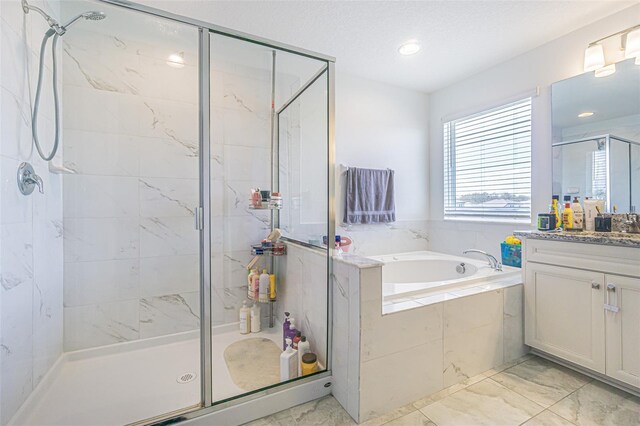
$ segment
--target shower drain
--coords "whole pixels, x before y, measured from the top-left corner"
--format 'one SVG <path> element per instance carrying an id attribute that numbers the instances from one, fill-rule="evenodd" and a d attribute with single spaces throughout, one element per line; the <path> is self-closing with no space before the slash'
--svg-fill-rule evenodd
<path id="1" fill-rule="evenodd" d="M 186 373 L 181 374 L 183 375 L 178 376 L 176 380 L 180 384 L 185 384 L 195 380 L 196 376 L 196 373 L 190 372 Z"/>

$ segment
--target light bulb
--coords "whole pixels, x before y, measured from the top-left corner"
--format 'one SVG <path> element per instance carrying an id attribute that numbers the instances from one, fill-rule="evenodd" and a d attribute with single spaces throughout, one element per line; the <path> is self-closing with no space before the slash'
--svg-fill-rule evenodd
<path id="1" fill-rule="evenodd" d="M 613 74 L 617 71 L 616 70 L 615 64 L 612 64 L 605 66 L 596 70 L 595 71 L 595 77 L 599 78 L 608 76 Z"/>
<path id="2" fill-rule="evenodd" d="M 628 33 L 626 37 L 625 58 L 629 58 L 636 57 L 640 56 L 640 27 Z"/>
<path id="3" fill-rule="evenodd" d="M 604 67 L 605 63 L 604 53 L 602 45 L 598 44 L 594 44 L 587 47 L 585 51 L 584 58 L 584 72 L 591 71 Z"/>

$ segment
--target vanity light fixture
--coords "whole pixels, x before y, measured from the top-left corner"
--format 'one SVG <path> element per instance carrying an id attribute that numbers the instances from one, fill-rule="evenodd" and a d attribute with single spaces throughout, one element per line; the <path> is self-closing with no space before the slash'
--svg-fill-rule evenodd
<path id="1" fill-rule="evenodd" d="M 398 51 L 400 54 L 405 56 L 412 55 L 418 52 L 421 48 L 421 47 L 420 43 L 416 40 L 409 40 L 403 44 L 399 47 Z"/>
<path id="2" fill-rule="evenodd" d="M 180 52 L 178 53 L 174 53 L 168 56 L 166 63 L 168 65 L 174 68 L 182 68 L 185 66 L 184 61 L 184 52 Z"/>
<path id="3" fill-rule="evenodd" d="M 583 112 L 579 114 L 578 113 L 578 118 L 584 118 L 589 117 L 594 115 L 594 112 Z"/>
<path id="4" fill-rule="evenodd" d="M 625 58 L 640 57 L 640 28 L 636 28 L 638 29 L 633 30 L 626 34 Z"/>
<path id="5" fill-rule="evenodd" d="M 595 76 L 596 78 L 600 78 L 608 76 L 613 74 L 616 72 L 616 68 L 615 64 L 610 64 L 599 69 L 595 70 Z"/>
<path id="6" fill-rule="evenodd" d="M 605 62 L 603 46 L 597 43 L 589 45 L 585 51 L 584 56 L 584 72 L 593 71 L 599 69 L 605 66 Z"/>
<path id="7" fill-rule="evenodd" d="M 620 37 L 620 49 L 624 51 L 624 56 L 626 59 L 636 57 L 640 57 L 640 25 L 636 25 L 602 38 L 590 43 L 586 49 L 584 55 L 584 63 L 583 68 L 585 72 L 591 71 L 595 71 L 596 77 L 602 77 L 613 74 L 616 66 L 606 65 L 604 50 L 602 42 L 613 37 Z"/>

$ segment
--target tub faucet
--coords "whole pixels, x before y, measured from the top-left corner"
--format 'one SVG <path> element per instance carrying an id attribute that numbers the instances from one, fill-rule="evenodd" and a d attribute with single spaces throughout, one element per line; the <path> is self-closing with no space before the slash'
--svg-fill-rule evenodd
<path id="1" fill-rule="evenodd" d="M 484 255 L 487 259 L 491 268 L 496 271 L 502 271 L 502 264 L 492 255 L 484 251 L 475 249 L 468 249 L 463 251 L 463 254 L 472 253 L 476 253 Z"/>

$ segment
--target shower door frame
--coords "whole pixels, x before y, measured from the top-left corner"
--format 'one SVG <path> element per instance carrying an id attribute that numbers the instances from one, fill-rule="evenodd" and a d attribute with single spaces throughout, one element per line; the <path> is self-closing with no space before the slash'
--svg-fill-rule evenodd
<path id="1" fill-rule="evenodd" d="M 327 73 L 327 139 L 328 177 L 327 182 L 328 200 L 327 223 L 328 241 L 335 240 L 335 61 L 334 57 L 205 22 L 125 0 L 96 0 L 100 2 L 187 25 L 198 29 L 198 44 L 199 106 L 198 110 L 199 128 L 199 204 L 195 212 L 195 226 L 200 236 L 200 329 L 201 399 L 200 404 L 169 413 L 162 413 L 155 417 L 138 421 L 132 424 L 173 424 L 180 421 L 193 420 L 234 407 L 246 411 L 250 402 L 266 396 L 282 404 L 283 398 L 275 394 L 288 390 L 296 392 L 285 396 L 295 405 L 329 392 L 331 384 L 332 314 L 332 288 L 333 264 L 334 246 L 328 243 L 327 252 L 327 366 L 325 371 L 265 389 L 260 390 L 216 403 L 213 398 L 212 357 L 211 254 L 211 162 L 210 117 L 211 87 L 210 38 L 213 33 L 324 62 L 323 70 L 313 77 L 313 83 L 321 74 Z M 233 418 L 234 413 L 230 412 L 225 419 Z M 301 93 L 312 83 L 302 87 Z"/>

